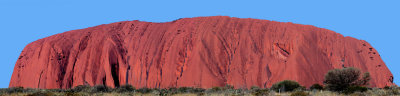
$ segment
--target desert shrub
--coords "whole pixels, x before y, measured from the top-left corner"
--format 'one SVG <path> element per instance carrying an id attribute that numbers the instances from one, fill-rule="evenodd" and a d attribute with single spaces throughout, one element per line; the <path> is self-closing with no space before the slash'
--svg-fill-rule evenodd
<path id="1" fill-rule="evenodd" d="M 205 92 L 205 89 L 200 88 L 186 87 L 182 87 L 178 88 L 170 88 L 167 90 L 163 90 L 162 88 L 160 93 L 171 94 L 186 93 L 195 93 L 197 94 Z"/>
<path id="2" fill-rule="evenodd" d="M 234 89 L 234 86 L 227 84 L 221 89 L 224 90 Z"/>
<path id="3" fill-rule="evenodd" d="M 97 85 L 93 87 L 92 92 L 111 92 L 111 88 L 105 85 Z"/>
<path id="4" fill-rule="evenodd" d="M 251 86 L 250 90 L 259 89 L 261 89 L 257 86 Z"/>
<path id="5" fill-rule="evenodd" d="M 148 93 L 149 93 L 153 91 L 153 90 L 149 88 L 144 87 L 137 90 L 137 91 L 141 93 L 145 93 L 143 94 Z"/>
<path id="6" fill-rule="evenodd" d="M 7 94 L 7 92 L 8 88 L 0 88 L 0 94 Z"/>
<path id="7" fill-rule="evenodd" d="M 302 86 L 295 88 L 294 91 L 307 91 L 306 87 Z"/>
<path id="8" fill-rule="evenodd" d="M 197 93 L 201 93 L 205 92 L 205 89 L 201 88 L 194 88 L 192 91 L 192 92 Z"/>
<path id="9" fill-rule="evenodd" d="M 327 89 L 333 91 L 343 91 L 347 89 L 348 87 L 353 86 L 364 86 L 368 84 L 368 82 L 370 79 L 369 73 L 365 73 L 363 77 L 360 80 L 360 70 L 355 68 L 353 68 L 349 67 L 351 68 L 335 69 L 331 70 L 325 75 L 324 82 L 326 86 Z"/>
<path id="10" fill-rule="evenodd" d="M 65 90 L 61 89 L 47 89 L 47 91 L 60 93 L 63 92 L 65 92 Z"/>
<path id="11" fill-rule="evenodd" d="M 388 95 L 400 95 L 399 89 L 390 89 L 388 90 L 387 91 Z"/>
<path id="12" fill-rule="evenodd" d="M 181 93 L 188 93 L 193 91 L 193 88 L 189 87 L 180 87 L 179 89 L 178 87 L 178 92 Z"/>
<path id="13" fill-rule="evenodd" d="M 394 86 L 386 86 L 383 88 L 387 96 L 388 95 L 400 95 L 399 89 L 400 90 L 398 87 Z"/>
<path id="14" fill-rule="evenodd" d="M 252 95 L 257 96 L 264 96 L 269 94 L 269 90 L 267 89 L 263 89 L 256 87 L 251 87 L 251 90 L 250 91 Z"/>
<path id="15" fill-rule="evenodd" d="M 367 90 L 368 91 L 364 93 L 371 95 L 372 96 L 387 96 L 385 90 L 377 88 L 374 88 Z"/>
<path id="16" fill-rule="evenodd" d="M 319 84 L 313 84 L 312 87 L 311 85 L 309 89 L 312 90 L 322 90 L 323 88 L 323 86 Z"/>
<path id="17" fill-rule="evenodd" d="M 356 92 L 364 92 L 368 90 L 368 88 L 360 86 L 351 86 L 347 88 L 346 87 L 346 91 L 345 89 L 343 93 L 348 94 L 350 94 Z"/>
<path id="18" fill-rule="evenodd" d="M 161 89 L 157 88 L 155 88 L 151 89 L 151 91 L 149 93 L 157 95 L 160 95 L 161 93 Z"/>
<path id="19" fill-rule="evenodd" d="M 387 90 L 392 89 L 399 89 L 399 87 L 395 86 L 385 86 L 383 89 Z"/>
<path id="20" fill-rule="evenodd" d="M 41 90 L 43 91 L 37 91 L 33 93 L 26 95 L 29 96 L 56 96 L 56 94 L 52 92 L 45 90 Z"/>
<path id="21" fill-rule="evenodd" d="M 177 94 L 178 92 L 178 88 L 173 87 L 171 88 L 170 88 L 167 90 L 169 94 Z"/>
<path id="22" fill-rule="evenodd" d="M 214 92 L 218 92 L 222 90 L 222 88 L 218 87 L 215 87 L 211 88 L 211 91 Z"/>
<path id="23" fill-rule="evenodd" d="M 77 96 L 76 92 L 68 91 L 66 91 L 66 93 L 65 91 L 63 95 L 66 96 Z"/>
<path id="24" fill-rule="evenodd" d="M 368 96 L 364 93 L 360 92 L 356 92 L 349 95 L 350 96 Z"/>
<path id="25" fill-rule="evenodd" d="M 123 85 L 119 87 L 114 89 L 114 91 L 119 93 L 128 92 L 134 92 L 136 88 L 131 85 Z"/>
<path id="26" fill-rule="evenodd" d="M 370 78 L 371 80 L 370 73 L 369 72 L 365 72 L 363 75 L 363 77 L 361 79 L 357 80 L 356 85 L 361 86 L 365 86 L 369 85 Z"/>
<path id="27" fill-rule="evenodd" d="M 279 91 L 284 92 L 288 91 L 288 92 L 292 91 L 297 88 L 300 87 L 301 87 L 300 84 L 295 81 L 289 80 L 286 80 L 279 82 L 272 85 L 271 89 L 277 92 Z"/>
<path id="28" fill-rule="evenodd" d="M 171 94 L 168 89 L 160 89 L 159 91 L 159 95 L 162 96 L 166 96 L 170 94 Z"/>
<path id="29" fill-rule="evenodd" d="M 97 96 L 99 94 L 104 94 L 102 93 L 95 93 L 81 92 L 72 92 L 68 91 L 70 92 L 65 92 L 65 93 L 58 96 L 62 96 L 94 96 L 92 95 Z"/>
<path id="30" fill-rule="evenodd" d="M 231 96 L 244 96 L 245 94 L 244 95 L 245 90 L 243 89 L 229 89 L 224 91 L 226 95 L 227 94 L 231 94 Z"/>
<path id="31" fill-rule="evenodd" d="M 303 91 L 295 91 L 297 92 L 293 92 L 293 93 L 289 95 L 292 96 L 308 96 L 310 94 Z"/>
<path id="32" fill-rule="evenodd" d="M 37 89 L 29 88 L 24 88 L 23 91 L 23 93 L 32 93 L 36 92 L 41 91 L 41 89 Z M 48 90 L 47 88 L 46 90 Z"/>
<path id="33" fill-rule="evenodd" d="M 20 93 L 25 91 L 23 87 L 14 87 L 10 88 L 4 89 L 7 93 Z"/>
<path id="34" fill-rule="evenodd" d="M 87 85 L 79 85 L 75 87 L 69 90 L 69 91 L 77 93 L 75 92 L 90 92 L 91 88 L 91 86 Z"/>
<path id="35" fill-rule="evenodd" d="M 386 87 L 382 88 L 386 90 L 390 89 L 392 88 L 388 86 L 384 86 Z"/>

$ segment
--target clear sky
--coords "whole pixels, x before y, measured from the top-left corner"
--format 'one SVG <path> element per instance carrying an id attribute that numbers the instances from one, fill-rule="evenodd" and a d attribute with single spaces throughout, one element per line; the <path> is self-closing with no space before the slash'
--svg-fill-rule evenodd
<path id="1" fill-rule="evenodd" d="M 390 1 L 384 0 L 291 0 L 262 0 L 258 1 L 254 0 L 183 0 L 179 1 L 167 0 L 161 0 L 157 1 L 151 0 L 129 0 L 124 1 L 114 0 L 20 0 L 0 0 L 0 40 L 1 44 L 0 51 L 0 61 L 2 62 L 0 68 L 0 88 L 8 87 L 14 66 L 18 57 L 25 46 L 29 43 L 45 37 L 71 30 L 85 28 L 98 25 L 121 21 L 134 20 L 157 22 L 168 22 L 179 18 L 203 16 L 214 16 L 219 15 L 243 18 L 254 18 L 311 25 L 332 30 L 345 35 L 368 41 L 373 47 L 377 49 L 385 63 L 394 75 L 395 83 L 400 84 L 400 68 L 399 61 L 395 61 L 400 58 L 399 44 L 400 38 L 400 18 L 400 0 L 394 0 Z"/>

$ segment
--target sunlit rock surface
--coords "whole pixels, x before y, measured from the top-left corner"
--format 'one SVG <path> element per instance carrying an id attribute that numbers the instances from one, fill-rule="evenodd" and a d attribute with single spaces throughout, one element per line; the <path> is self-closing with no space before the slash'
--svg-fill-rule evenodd
<path id="1" fill-rule="evenodd" d="M 248 88 L 252 86 L 269 87 L 276 82 L 288 79 L 297 81 L 304 86 L 309 86 L 315 83 L 322 83 L 326 72 L 334 68 L 353 67 L 359 68 L 364 72 L 370 72 L 372 78 L 370 82 L 370 87 L 382 87 L 393 84 L 393 76 L 382 60 L 378 52 L 366 41 L 344 36 L 329 30 L 306 25 L 255 19 L 244 19 L 221 16 L 186 18 L 170 22 L 158 23 L 135 21 L 127 21 L 101 25 L 84 29 L 70 31 L 35 41 L 26 46 L 16 63 L 9 87 L 22 86 L 32 88 L 69 88 L 83 84 L 96 85 L 103 84 L 114 87 L 126 84 L 131 84 L 137 88 L 146 87 L 150 88 L 191 87 L 210 88 L 216 86 L 232 85 L 236 88 Z"/>

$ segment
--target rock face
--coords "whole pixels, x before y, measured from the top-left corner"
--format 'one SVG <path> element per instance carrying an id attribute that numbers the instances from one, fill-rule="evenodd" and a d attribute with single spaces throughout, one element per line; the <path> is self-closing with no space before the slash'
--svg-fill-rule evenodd
<path id="1" fill-rule="evenodd" d="M 379 53 L 365 41 L 343 36 L 330 30 L 319 28 L 313 26 L 254 19 L 244 19 L 221 16 L 208 17 L 185 18 L 170 22 L 158 23 L 135 21 L 128 21 L 120 22 L 66 32 L 32 42 L 23 50 L 15 66 L 9 87 L 20 86 L 34 88 L 69 88 L 83 84 L 96 85 L 103 84 L 114 87 L 126 84 L 130 84 L 136 87 L 160 88 L 179 87 L 185 86 L 207 88 L 217 86 L 232 85 L 236 88 L 248 88 L 252 86 L 268 87 L 277 82 L 284 80 L 294 80 L 305 86 L 309 86 L 315 83 L 322 84 L 325 74 L 328 70 L 345 67 L 355 67 L 360 69 L 364 72 L 370 72 L 371 78 L 370 87 L 382 87 L 393 84 L 393 76 L 380 57 Z"/>

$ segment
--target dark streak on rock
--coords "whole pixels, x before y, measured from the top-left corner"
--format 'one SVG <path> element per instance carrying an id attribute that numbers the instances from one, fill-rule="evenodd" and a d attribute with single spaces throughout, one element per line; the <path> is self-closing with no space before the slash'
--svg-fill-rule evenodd
<path id="1" fill-rule="evenodd" d="M 37 88 L 41 88 L 38 86 L 40 86 L 40 82 L 43 72 L 42 70 L 39 77 L 39 81 L 37 87 Z"/>

